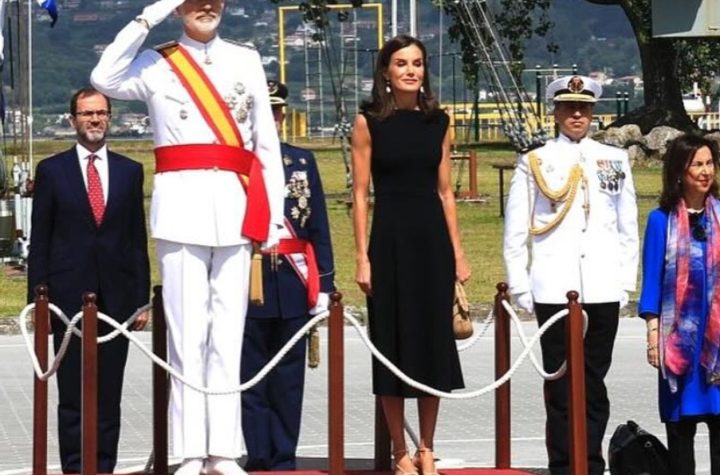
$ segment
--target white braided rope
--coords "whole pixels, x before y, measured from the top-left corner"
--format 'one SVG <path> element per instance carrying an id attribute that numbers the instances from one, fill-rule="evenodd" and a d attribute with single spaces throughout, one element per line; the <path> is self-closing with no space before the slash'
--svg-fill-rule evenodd
<path id="1" fill-rule="evenodd" d="M 532 363 L 539 375 L 546 380 L 553 381 L 561 378 L 566 373 L 567 367 L 567 360 L 563 361 L 562 365 L 554 373 L 547 373 L 542 366 L 537 360 L 535 354 L 531 351 L 529 355 Z M 524 347 L 528 347 L 527 338 L 523 331 L 520 318 L 507 300 L 503 300 L 502 304 L 513 322 L 514 322 L 520 340 Z M 585 311 L 583 309 L 583 338 L 586 335 L 588 327 L 588 317 Z"/>
<path id="2" fill-rule="evenodd" d="M 373 356 L 397 377 L 408 385 L 433 396 L 451 399 L 469 399 L 481 396 L 498 388 L 508 381 L 528 356 L 532 354 L 532 348 L 549 327 L 568 314 L 569 310 L 565 309 L 558 312 L 547 320 L 528 341 L 520 329 L 524 349 L 508 371 L 496 381 L 478 390 L 459 393 L 441 391 L 414 380 L 402 372 L 375 347 L 360 322 L 353 316 L 347 313 L 343 316 L 354 328 Z M 315 316 L 304 325 L 253 378 L 235 387 L 216 389 L 200 386 L 188 380 L 151 351 L 120 323 L 98 311 L 97 318 L 109 324 L 136 346 L 149 358 L 176 379 L 196 391 L 210 395 L 226 395 L 244 391 L 252 387 L 265 377 L 285 355 L 305 334 L 310 328 L 328 317 L 330 312 L 326 311 Z M 30 303 L 21 313 L 22 331 L 37 377 L 42 380 L 47 380 L 56 370 L 60 363 L 77 322 L 82 318 L 83 313 L 79 312 L 70 320 L 57 355 L 53 362 L 51 369 L 43 373 L 32 347 L 29 336 L 24 324 L 27 314 L 35 305 Z M 519 320 L 515 314 L 514 322 L 519 325 Z"/>
<path id="3" fill-rule="evenodd" d="M 325 311 L 309 320 L 278 352 L 253 378 L 238 386 L 216 390 L 196 384 L 186 378 L 147 348 L 135 335 L 127 330 L 126 324 L 121 324 L 101 312 L 96 313 L 98 318 L 116 329 L 116 334 L 122 334 L 149 358 L 172 376 L 194 390 L 209 395 L 227 395 L 244 391 L 254 386 L 267 375 L 285 355 L 307 332 L 311 327 L 329 316 L 329 311 Z M 21 329 L 27 348 L 31 358 L 36 376 L 41 380 L 46 380 L 55 373 L 64 355 L 77 323 L 83 316 L 82 312 L 76 313 L 69 322 L 59 349 L 48 372 L 43 372 L 32 346 L 31 340 L 26 328 L 27 315 L 34 307 L 33 302 L 24 308 L 20 315 Z M 145 307 L 141 307 L 137 313 Z"/>
<path id="4" fill-rule="evenodd" d="M 546 321 L 531 338 L 526 346 L 517 359 L 506 373 L 494 382 L 480 389 L 468 392 L 454 393 L 438 390 L 417 381 L 409 377 L 400 370 L 379 351 L 371 342 L 366 332 L 361 329 L 358 321 L 352 315 L 344 315 L 344 318 L 352 324 L 374 357 L 380 362 L 398 378 L 408 385 L 432 396 L 449 399 L 469 399 L 481 396 L 498 388 L 508 381 L 530 353 L 532 348 L 551 325 L 569 314 L 569 310 L 565 309 L 558 312 Z"/>
<path id="5" fill-rule="evenodd" d="M 494 313 L 492 309 L 491 309 L 487 316 L 480 325 L 481 325 L 479 331 L 475 332 L 471 338 L 461 343 L 456 342 L 458 352 L 464 351 L 470 348 L 476 344 L 479 340 L 487 331 L 492 323 L 494 319 Z"/>
<path id="6" fill-rule="evenodd" d="M 82 317 L 82 311 L 78 312 L 72 319 L 68 319 L 59 307 L 51 303 L 48 304 L 48 308 L 61 320 L 65 323 L 66 327 L 62 342 L 47 372 L 43 372 L 33 348 L 32 342 L 27 329 L 27 319 L 29 314 L 35 307 L 35 303 L 29 303 L 21 312 L 18 317 L 20 329 L 31 358 L 36 375 L 40 380 L 45 381 L 49 379 L 57 370 L 64 357 L 72 335 L 82 338 L 82 332 L 77 328 L 77 324 Z M 112 319 L 114 326 L 121 327 L 97 339 L 97 343 L 102 344 L 113 339 L 122 333 L 121 328 L 127 332 L 127 328 L 135 321 L 140 314 L 152 308 L 152 304 L 146 304 L 135 311 L 131 317 L 121 324 Z M 102 314 L 98 311 L 98 315 Z"/>

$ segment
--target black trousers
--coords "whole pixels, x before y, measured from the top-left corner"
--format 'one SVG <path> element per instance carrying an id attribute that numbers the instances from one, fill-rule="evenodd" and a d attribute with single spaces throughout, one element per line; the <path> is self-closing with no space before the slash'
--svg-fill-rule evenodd
<path id="1" fill-rule="evenodd" d="M 98 424 L 97 463 L 98 473 L 112 473 L 116 464 L 121 418 L 121 400 L 124 371 L 128 353 L 128 340 L 121 335 L 98 346 Z M 58 398 L 58 436 L 62 473 L 80 473 L 81 467 L 81 339 L 73 335 L 57 374 Z M 54 329 L 53 336 L 55 355 L 58 351 L 64 334 L 64 325 L 57 325 L 63 327 Z M 99 334 L 107 333 L 111 327 L 103 322 L 98 322 Z"/>
<path id="2" fill-rule="evenodd" d="M 583 309 L 588 313 L 589 325 L 584 341 L 585 361 L 587 445 L 589 474 L 600 475 L 604 472 L 605 462 L 602 452 L 602 442 L 609 417 L 609 402 L 604 381 L 611 364 L 614 342 L 618 327 L 619 307 L 618 301 L 609 303 L 583 304 Z M 549 463 L 549 469 L 552 475 L 569 475 L 568 407 L 567 394 L 567 376 L 555 381 L 544 381 L 544 399 L 546 411 L 546 446 Z M 566 319 L 562 319 L 548 329 L 541 339 L 543 365 L 546 371 L 555 372 L 566 358 L 565 327 Z M 557 312 L 566 308 L 565 304 L 549 304 L 535 303 L 535 312 L 540 326 Z"/>
<path id="3" fill-rule="evenodd" d="M 711 475 L 720 475 L 720 416 L 701 416 L 684 418 L 677 422 L 669 422 L 665 423 L 670 459 L 670 472 L 674 475 L 695 475 L 694 439 L 698 422 L 703 422 L 707 424 L 709 434 L 710 446 Z"/>
<path id="4" fill-rule="evenodd" d="M 300 430 L 305 372 L 306 338 L 301 338 L 268 375 L 256 385 L 242 393 L 242 426 L 247 452 L 246 471 L 290 471 L 296 469 L 296 451 Z M 273 318 L 246 318 L 241 365 L 241 381 L 246 382 L 257 374 L 277 353 L 285 344 L 308 320 L 307 316 L 287 319 Z"/>

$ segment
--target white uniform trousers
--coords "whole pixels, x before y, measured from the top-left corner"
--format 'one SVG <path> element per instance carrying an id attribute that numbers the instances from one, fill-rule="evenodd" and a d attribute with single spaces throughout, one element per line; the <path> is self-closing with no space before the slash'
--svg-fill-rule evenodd
<path id="1" fill-rule="evenodd" d="M 157 239 L 156 243 L 163 288 L 164 311 L 169 331 L 169 357 L 171 366 L 195 384 L 213 389 L 236 387 L 240 384 L 240 368 L 244 327 L 247 308 L 251 252 L 251 245 L 215 247 L 189 245 Z M 170 405 L 174 454 L 183 458 L 214 456 L 238 458 L 242 451 L 241 398 L 239 393 L 228 395 L 205 395 L 190 388 L 173 378 Z"/>

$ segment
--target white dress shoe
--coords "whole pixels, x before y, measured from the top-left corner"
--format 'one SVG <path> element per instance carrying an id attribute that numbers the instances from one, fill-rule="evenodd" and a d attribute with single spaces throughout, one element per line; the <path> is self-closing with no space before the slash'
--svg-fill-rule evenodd
<path id="1" fill-rule="evenodd" d="M 235 459 L 222 457 L 211 456 L 206 471 L 208 475 L 248 475 L 237 463 Z"/>
<path id="2" fill-rule="evenodd" d="M 179 467 L 175 472 L 175 475 L 199 475 L 203 467 L 203 458 L 187 458 L 182 461 Z"/>

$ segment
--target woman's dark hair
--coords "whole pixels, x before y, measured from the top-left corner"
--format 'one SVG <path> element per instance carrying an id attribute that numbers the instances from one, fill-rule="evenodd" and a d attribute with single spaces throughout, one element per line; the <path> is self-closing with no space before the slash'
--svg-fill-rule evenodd
<path id="1" fill-rule="evenodd" d="M 706 147 L 710 150 L 716 173 L 720 172 L 718 146 L 715 141 L 693 134 L 683 134 L 671 141 L 663 158 L 663 187 L 659 202 L 661 208 L 666 211 L 672 211 L 683 196 L 683 180 L 684 174 L 689 167 L 695 155 L 699 149 Z M 708 193 L 715 197 L 719 196 L 717 179 L 715 177 Z"/>
<path id="2" fill-rule="evenodd" d="M 420 40 L 408 35 L 398 35 L 385 43 L 378 55 L 374 72 L 371 99 L 361 104 L 361 110 L 379 120 L 383 120 L 392 115 L 396 107 L 392 93 L 386 92 L 386 85 L 385 74 L 389 66 L 392 55 L 399 50 L 413 45 L 419 48 L 422 54 L 424 70 L 422 87 L 424 92 L 419 92 L 418 103 L 419 108 L 428 117 L 435 115 L 440 110 L 438 103 L 431 90 L 429 78 L 430 74 L 426 48 Z"/>

